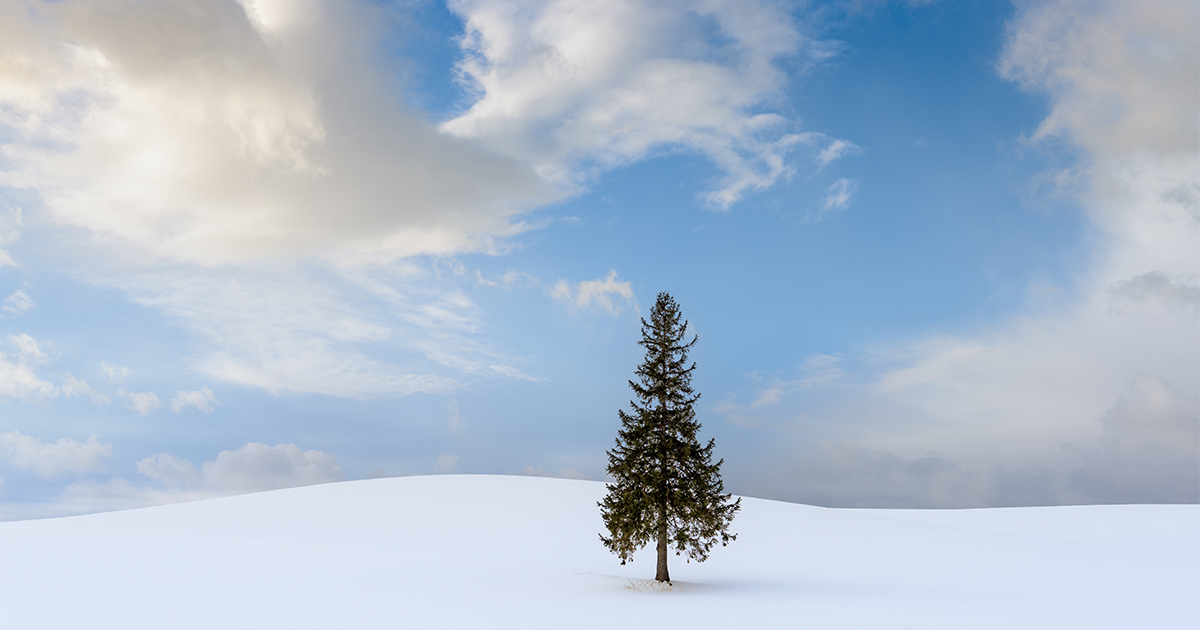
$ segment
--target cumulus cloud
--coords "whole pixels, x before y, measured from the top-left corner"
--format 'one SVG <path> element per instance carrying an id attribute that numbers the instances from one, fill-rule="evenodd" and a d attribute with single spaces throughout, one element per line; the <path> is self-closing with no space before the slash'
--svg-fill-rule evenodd
<path id="1" fill-rule="evenodd" d="M 160 311 L 207 344 L 191 365 L 214 379 L 268 389 L 358 397 L 447 391 L 465 375 L 526 376 L 476 335 L 477 313 L 468 299 L 401 260 L 417 255 L 499 251 L 500 241 L 529 228 L 516 215 L 559 196 L 525 163 L 487 151 L 476 142 L 444 134 L 393 96 L 394 80 L 373 66 L 374 42 L 386 32 L 390 13 L 367 2 L 217 0 L 198 4 L 180 0 L 49 3 L 4 0 L 0 7 L 0 152 L 5 162 L 0 185 L 32 192 L 40 202 L 37 210 L 79 243 L 72 254 L 85 260 L 83 280 L 122 291 L 132 300 Z M 403 367 L 375 357 L 397 355 L 407 353 Z"/>
<path id="2" fill-rule="evenodd" d="M 68 3 L 2 0 L 0 12 L 0 153 L 5 163 L 0 185 L 32 193 L 39 214 L 77 244 L 72 255 L 86 261 L 77 275 L 161 312 L 200 341 L 198 354 L 184 359 L 208 378 L 274 391 L 307 392 L 358 398 L 448 392 L 476 376 L 535 379 L 480 336 L 480 312 L 463 293 L 413 264 L 411 256 L 503 251 L 505 239 L 530 228 L 519 214 L 569 193 L 591 173 L 678 148 L 708 154 L 728 176 L 709 197 L 719 208 L 792 172 L 787 153 L 801 145 L 828 162 L 852 146 L 816 133 L 798 133 L 785 117 L 768 112 L 785 79 L 775 62 L 787 55 L 817 53 L 783 9 L 772 3 L 600 3 L 580 13 L 550 0 L 516 12 L 511 5 L 465 2 L 452 6 L 467 21 L 462 76 L 479 88 L 473 107 L 440 129 L 400 104 L 393 92 L 395 81 L 373 66 L 374 45 L 388 28 L 389 13 L 367 2 L 223 0 L 201 3 L 80 0 Z M 633 302 L 627 284 L 603 279 L 565 288 L 573 308 L 599 307 L 612 313 Z M 19 235 L 21 211 L 0 216 L 0 265 L 15 264 L 2 249 Z M 581 66 L 570 80 L 538 61 L 537 47 Z M 27 365 L 2 368 L 22 375 L 24 397 L 42 380 Z M 632 43 L 596 49 L 594 35 Z"/>
<path id="3" fill-rule="evenodd" d="M 59 386 L 58 391 L 65 396 L 69 398 L 83 397 L 85 396 L 91 399 L 94 404 L 103 405 L 108 404 L 109 400 L 108 396 L 92 387 L 87 382 L 69 375 L 68 375 Z"/>
<path id="4" fill-rule="evenodd" d="M 71 438 L 61 438 L 54 442 L 44 442 L 37 438 L 15 431 L 7 433 L 0 433 L 0 453 L 14 468 L 32 473 L 42 478 L 53 479 L 69 475 L 81 475 L 102 470 L 104 459 L 112 455 L 111 444 L 100 443 L 94 435 L 86 442 L 80 442 Z"/>
<path id="5" fill-rule="evenodd" d="M 193 407 L 198 410 L 204 412 L 209 413 L 213 411 L 213 405 L 218 403 L 217 398 L 209 388 L 202 388 L 201 390 L 183 391 L 177 391 L 171 401 L 171 408 L 175 413 L 179 413 L 184 409 L 188 407 Z"/>
<path id="6" fill-rule="evenodd" d="M 637 303 L 630 282 L 619 280 L 615 270 L 611 270 L 604 278 L 581 282 L 573 285 L 561 279 L 551 288 L 551 295 L 574 309 L 600 308 L 612 315 L 618 315 L 623 305 L 637 310 Z"/>
<path id="7" fill-rule="evenodd" d="M 32 365 L 39 365 L 47 363 L 50 359 L 49 355 L 42 350 L 38 342 L 27 334 L 8 335 L 10 343 L 16 347 L 18 360 L 24 363 Z"/>
<path id="8" fill-rule="evenodd" d="M 137 471 L 152 480 L 169 486 L 196 489 L 218 494 L 243 493 L 339 481 L 344 480 L 345 476 L 334 456 L 315 450 L 303 450 L 293 444 L 281 444 L 270 446 L 260 443 L 249 443 L 238 449 L 222 451 L 214 460 L 205 462 L 198 471 L 190 461 L 165 453 L 160 453 L 137 462 Z"/>
<path id="9" fill-rule="evenodd" d="M 335 456 L 315 450 L 303 450 L 293 444 L 282 444 L 271 446 L 260 443 L 250 443 L 235 451 L 222 451 L 214 461 L 204 463 L 202 467 L 203 480 L 206 486 L 223 491 L 247 492 L 332 482 L 345 480 L 345 476 L 339 465 Z"/>
<path id="10" fill-rule="evenodd" d="M 101 363 L 102 372 L 107 376 L 110 383 L 122 383 L 126 377 L 130 376 L 130 372 L 128 368 L 121 366 L 112 365 L 107 363 Z"/>
<path id="11" fill-rule="evenodd" d="M 144 416 L 153 411 L 158 409 L 161 405 L 161 401 L 155 392 L 128 392 L 123 395 L 129 402 L 129 408 L 133 409 L 139 414 Z"/>
<path id="12" fill-rule="evenodd" d="M 787 155 L 797 147 L 814 145 L 822 136 L 795 132 L 795 124 L 769 108 L 779 100 L 787 77 L 775 62 L 806 50 L 806 39 L 784 5 L 768 0 L 737 1 L 637 0 L 583 4 L 569 0 L 513 2 L 506 0 L 456 0 L 448 4 L 465 21 L 466 33 L 460 42 L 465 58 L 458 67 L 465 84 L 479 96 L 467 111 L 441 127 L 458 136 L 478 139 L 494 150 L 534 164 L 543 177 L 572 187 L 593 174 L 670 150 L 682 149 L 706 155 L 726 174 L 717 187 L 703 196 L 715 208 L 727 208 L 747 193 L 763 189 L 794 172 Z M 853 145 L 834 143 L 824 151 L 822 165 Z"/>
<path id="13" fill-rule="evenodd" d="M 54 396 L 57 392 L 55 385 L 43 379 L 37 372 L 37 366 L 46 361 L 46 354 L 39 349 L 37 342 L 27 335 L 9 335 L 7 344 L 0 343 L 0 397 L 26 398 L 33 397 L 42 398 Z M 13 348 L 6 352 L 5 346 Z"/>
<path id="14" fill-rule="evenodd" d="M 60 384 L 56 385 L 38 372 L 54 360 L 52 353 L 44 350 L 37 340 L 27 334 L 8 335 L 7 342 L 0 342 L 0 398 L 7 397 L 22 399 L 36 398 L 49 399 L 61 395 L 71 398 L 87 396 L 97 405 L 107 404 L 108 397 L 92 387 L 85 381 L 68 374 L 60 374 Z"/>
<path id="15" fill-rule="evenodd" d="M 546 196 L 539 179 L 528 167 L 440 133 L 395 102 L 369 64 L 369 46 L 384 15 L 364 3 L 271 3 L 238 1 L 84 2 L 67 3 L 5 2 L 2 9 L 0 98 L 7 141 L 2 150 L 7 163 L 0 184 L 38 192 L 54 220 L 139 247 L 156 256 L 202 263 L 349 249 L 388 257 L 488 249 L 493 239 L 524 229 L 508 218 Z"/>
<path id="16" fill-rule="evenodd" d="M 162 483 L 169 486 L 196 485 L 201 481 L 192 463 L 184 459 L 165 453 L 158 453 L 137 462 L 136 468 L 139 473 L 154 481 Z"/>
<path id="17" fill-rule="evenodd" d="M 830 504 L 948 506 L 1147 501 L 1196 502 L 1200 444 L 1194 436 L 1200 387 L 1200 330 L 1196 325 L 1200 211 L 1198 144 L 1200 35 L 1193 26 L 1200 17 L 1196 4 L 1169 0 L 1142 3 L 1053 1 L 1020 6 L 1009 27 L 999 71 L 1025 88 L 1050 97 L 1051 113 L 1028 139 L 1033 147 L 1053 139 L 1077 148 L 1078 200 L 1096 233 L 1090 264 L 1055 304 L 1031 306 L 979 331 L 884 343 L 853 357 L 854 373 L 832 388 L 784 391 L 773 413 L 775 441 L 794 451 L 793 487 L 761 491 Z M 758 384 L 762 396 L 774 400 L 780 386 L 771 381 Z M 741 403 L 729 410 L 745 415 L 754 403 Z"/>
<path id="18" fill-rule="evenodd" d="M 434 472 L 447 473 L 452 472 L 455 470 L 459 456 L 448 454 L 444 454 L 437 458 L 434 464 Z"/>

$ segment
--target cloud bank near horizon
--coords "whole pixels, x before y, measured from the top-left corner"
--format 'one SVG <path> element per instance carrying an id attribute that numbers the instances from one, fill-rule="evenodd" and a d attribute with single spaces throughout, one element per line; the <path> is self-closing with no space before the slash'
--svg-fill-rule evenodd
<path id="1" fill-rule="evenodd" d="M 1200 369 L 1198 365 L 1200 284 L 1195 261 L 1200 234 L 1199 84 L 1200 39 L 1192 26 L 1200 19 L 1194 3 L 1173 1 L 1139 3 L 1055 1 L 1021 6 L 1010 24 L 998 71 L 1024 88 L 1051 97 L 1051 112 L 1028 140 L 1034 148 L 1053 141 L 1067 142 L 1080 153 L 1076 164 L 1053 176 L 1077 196 L 1098 234 L 1088 272 L 1049 306 L 1031 299 L 1029 308 L 988 330 L 955 336 L 941 335 L 874 349 L 839 366 L 837 377 L 814 389 L 805 370 L 794 378 L 770 377 L 740 397 L 730 397 L 715 409 L 732 420 L 755 427 L 773 423 L 789 437 L 794 463 L 760 476 L 753 486 L 773 495 L 831 505 L 947 507 L 1102 502 L 1200 502 Z"/>
<path id="2" fill-rule="evenodd" d="M 52 501 L 0 504 L 0 520 L 18 520 L 142 507 L 340 481 L 347 479 L 335 456 L 316 450 L 304 450 L 292 444 L 249 443 L 235 450 L 225 450 L 198 468 L 188 460 L 166 453 L 158 453 L 137 461 L 136 470 L 143 480 L 130 481 L 120 476 L 98 481 L 95 474 L 104 470 L 101 460 L 112 456 L 111 445 L 100 443 L 94 438 L 84 444 L 69 438 L 50 443 L 14 432 L 0 435 L 0 456 L 7 457 L 15 467 L 45 477 L 72 475 L 80 479 L 71 483 Z"/>

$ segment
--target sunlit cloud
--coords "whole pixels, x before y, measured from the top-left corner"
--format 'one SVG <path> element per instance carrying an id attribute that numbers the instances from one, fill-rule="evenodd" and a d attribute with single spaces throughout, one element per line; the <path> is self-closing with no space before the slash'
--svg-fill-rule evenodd
<path id="1" fill-rule="evenodd" d="M 456 136 L 478 139 L 496 151 L 532 163 L 544 178 L 569 188 L 585 184 L 596 173 L 680 148 L 706 156 L 725 174 L 715 188 L 701 195 L 712 207 L 726 210 L 746 194 L 765 189 L 795 172 L 789 153 L 824 139 L 820 134 L 798 132 L 794 123 L 770 108 L 779 100 L 788 77 L 777 65 L 778 60 L 807 54 L 806 38 L 784 4 L 769 1 L 731 2 L 613 2 L 584 5 L 563 0 L 516 3 L 499 0 L 456 0 L 449 5 L 467 24 L 461 44 L 465 57 L 458 67 L 466 86 L 478 97 L 462 115 L 441 125 Z M 821 166 L 853 150 L 850 142 L 832 141 L 816 160 Z"/>

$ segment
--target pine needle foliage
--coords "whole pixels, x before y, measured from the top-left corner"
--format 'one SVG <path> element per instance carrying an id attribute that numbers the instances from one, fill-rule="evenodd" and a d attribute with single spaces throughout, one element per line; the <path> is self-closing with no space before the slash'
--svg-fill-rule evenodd
<path id="1" fill-rule="evenodd" d="M 697 336 L 686 342 L 686 324 L 674 299 L 666 292 L 659 294 L 648 321 L 642 318 L 642 340 L 638 342 L 647 352 L 629 385 L 635 395 L 628 412 L 618 410 L 621 424 L 615 447 L 609 451 L 607 472 L 615 481 L 607 485 L 608 493 L 599 504 L 609 536 L 599 536 L 606 547 L 621 558 L 621 564 L 631 561 L 634 552 L 652 541 L 657 541 L 658 560 L 657 581 L 669 581 L 667 558 L 668 542 L 677 555 L 686 554 L 688 560 L 704 561 L 717 540 L 724 546 L 737 538 L 727 530 L 740 505 L 740 500 L 730 501 L 732 495 L 725 493 L 720 471 L 723 460 L 712 463 L 714 439 L 702 446 L 696 437 L 701 426 L 695 416 L 694 405 L 701 395 L 690 386 L 695 364 L 688 362 L 688 353 L 698 340 Z"/>

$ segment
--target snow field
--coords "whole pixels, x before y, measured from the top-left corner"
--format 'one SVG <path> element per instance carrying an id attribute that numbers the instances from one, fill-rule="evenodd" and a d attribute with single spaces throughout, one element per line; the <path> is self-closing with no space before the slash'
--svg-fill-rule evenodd
<path id="1" fill-rule="evenodd" d="M 672 586 L 655 584 L 652 548 L 624 567 L 599 542 L 602 483 L 529 477 L 451 475 L 352 481 L 135 510 L 53 519 L 0 523 L 0 607 L 4 628 L 575 628 L 1054 629 L 1200 628 L 1200 505 L 1091 506 L 968 510 L 864 510 L 832 509 L 747 498 L 733 528 L 740 538 L 699 565 L 671 556 Z"/>

